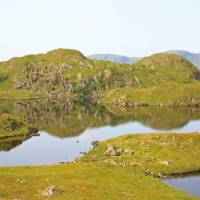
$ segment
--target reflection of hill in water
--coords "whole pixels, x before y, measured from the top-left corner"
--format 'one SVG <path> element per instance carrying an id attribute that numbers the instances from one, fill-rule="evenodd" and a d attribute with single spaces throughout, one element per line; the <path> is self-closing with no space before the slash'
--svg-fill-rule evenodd
<path id="1" fill-rule="evenodd" d="M 1 139 L 0 142 L 0 152 L 3 151 L 9 151 L 14 148 L 20 145 L 26 140 L 30 138 L 31 137 L 23 136 L 19 136 L 15 137 L 12 137 L 4 139 Z"/>
<path id="2" fill-rule="evenodd" d="M 167 108 L 154 108 L 147 107 L 143 108 L 125 108 L 121 109 L 117 108 L 109 108 L 110 112 L 114 112 L 116 115 L 123 116 L 126 118 L 132 119 L 132 121 L 137 121 L 143 124 L 144 125 L 157 130 L 171 130 L 181 128 L 191 121 L 200 119 L 200 109 L 194 108 L 181 108 L 177 109 Z"/>
<path id="3" fill-rule="evenodd" d="M 113 126 L 132 121 L 137 121 L 148 127 L 155 129 L 164 130 L 168 130 L 180 128 L 187 124 L 190 120 L 200 119 L 200 114 L 199 110 L 193 108 L 187 109 L 154 108 L 125 108 L 127 109 L 112 108 L 106 109 L 105 107 L 99 106 L 90 105 L 80 106 L 66 102 L 64 103 L 62 102 L 56 103 L 45 101 L 37 100 L 39 101 L 30 101 L 6 104 L 0 104 L 0 108 L 1 112 L 11 112 L 28 120 L 33 123 L 33 125 L 38 127 L 39 129 L 48 131 L 51 134 L 60 137 L 69 137 L 78 135 L 82 133 L 86 128 L 91 127 L 98 127 L 107 125 L 111 125 Z"/>

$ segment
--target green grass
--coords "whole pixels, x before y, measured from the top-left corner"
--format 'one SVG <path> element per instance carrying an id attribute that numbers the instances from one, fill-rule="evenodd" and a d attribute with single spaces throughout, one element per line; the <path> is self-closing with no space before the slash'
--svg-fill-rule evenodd
<path id="1" fill-rule="evenodd" d="M 200 171 L 200 160 L 198 156 L 200 147 L 200 135 L 196 133 L 192 133 L 190 134 L 148 134 L 130 135 L 124 136 L 101 143 L 95 150 L 90 152 L 84 159 L 86 161 L 94 159 L 98 161 L 103 162 L 108 159 L 104 153 L 108 144 L 113 144 L 119 149 L 123 148 L 125 149 L 127 148 L 133 151 L 135 153 L 130 155 L 122 152 L 121 156 L 111 159 L 118 163 L 122 162 L 129 166 L 135 165 L 142 169 L 142 170 L 149 169 L 154 173 L 160 173 L 164 175 L 168 175 L 176 173 L 184 173 L 196 171 Z M 166 166 L 160 163 L 163 161 L 169 161 L 170 164 Z"/>
<path id="2" fill-rule="evenodd" d="M 160 107 L 164 106 L 173 107 L 196 106 L 200 106 L 200 82 L 195 82 L 197 83 L 183 84 L 176 84 L 172 83 L 170 84 L 164 84 L 160 86 L 158 86 L 147 88 L 118 88 L 110 90 L 105 91 L 105 93 L 101 96 L 103 96 L 102 100 L 103 104 L 111 104 L 129 106 L 156 106 Z"/>
<path id="3" fill-rule="evenodd" d="M 141 200 L 145 199 L 152 200 L 184 200 L 194 200 L 199 198 L 192 197 L 183 192 L 166 185 L 159 180 L 143 172 L 148 169 L 154 173 L 160 173 L 165 174 L 189 172 L 200 168 L 200 161 L 199 157 L 200 145 L 200 136 L 197 134 L 151 134 L 149 135 L 130 135 L 121 137 L 100 143 L 96 148 L 78 162 L 64 165 L 41 166 L 35 167 L 18 167 L 0 168 L 0 198 L 8 200 L 17 198 L 24 199 L 30 199 L 38 200 L 49 199 L 42 196 L 41 193 L 47 186 L 55 185 L 64 192 L 61 194 L 50 198 L 62 200 L 71 199 L 75 200 L 90 199 L 96 199 L 125 200 L 129 199 L 134 200 Z M 115 144 L 118 149 L 123 148 L 133 150 L 134 154 L 121 153 L 121 155 L 116 157 L 109 157 L 105 156 L 104 152 L 107 148 L 107 144 Z M 170 161 L 170 166 L 161 165 L 161 161 Z M 117 165 L 112 165 L 114 161 Z"/>

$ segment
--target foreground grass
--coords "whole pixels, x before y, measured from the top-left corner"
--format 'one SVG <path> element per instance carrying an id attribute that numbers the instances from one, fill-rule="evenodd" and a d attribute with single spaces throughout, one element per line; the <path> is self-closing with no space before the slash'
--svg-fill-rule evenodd
<path id="1" fill-rule="evenodd" d="M 199 157 L 200 149 L 200 135 L 195 133 L 188 134 L 162 134 L 130 135 L 124 136 L 114 139 L 103 142 L 96 148 L 84 157 L 85 161 L 95 160 L 102 163 L 109 163 L 112 165 L 132 166 L 136 166 L 144 171 L 148 170 L 154 175 L 160 174 L 160 176 L 169 176 L 175 174 L 183 174 L 187 173 L 200 171 L 200 161 Z M 128 153 L 122 152 L 120 156 L 112 157 L 108 158 L 104 153 L 106 150 L 108 144 L 114 144 L 118 150 L 125 149 L 133 153 Z"/>
<path id="2" fill-rule="evenodd" d="M 147 106 L 170 107 L 181 107 L 194 106 L 199 107 L 200 105 L 200 82 L 195 82 L 197 83 L 183 84 L 164 84 L 160 86 L 153 87 L 147 88 L 118 88 L 110 90 L 107 90 L 103 95 L 102 102 L 106 105 L 111 105 L 134 106 Z"/>
<path id="3" fill-rule="evenodd" d="M 125 199 L 144 200 L 142 199 L 155 200 L 163 199 L 170 200 L 194 200 L 199 198 L 192 197 L 181 191 L 176 190 L 164 184 L 158 179 L 154 178 L 149 174 L 145 174 L 144 170 L 148 169 L 153 172 L 165 174 L 182 173 L 199 169 L 200 165 L 199 150 L 200 152 L 200 135 L 196 134 L 152 134 L 148 135 L 130 135 L 121 137 L 100 143 L 96 148 L 76 163 L 61 165 L 30 167 L 20 167 L 0 168 L 0 200 L 25 199 L 32 199 L 36 200 L 49 199 L 41 195 L 43 190 L 48 186 L 55 185 L 64 192 L 62 194 L 51 197 L 51 199 L 57 199 L 61 200 L 71 199 L 75 200 L 84 199 Z M 108 144 L 114 144 L 119 149 L 123 148 L 134 153 L 128 153 L 122 152 L 120 156 L 112 157 L 108 157 L 104 154 Z M 167 166 L 161 163 L 167 160 L 171 163 Z"/>

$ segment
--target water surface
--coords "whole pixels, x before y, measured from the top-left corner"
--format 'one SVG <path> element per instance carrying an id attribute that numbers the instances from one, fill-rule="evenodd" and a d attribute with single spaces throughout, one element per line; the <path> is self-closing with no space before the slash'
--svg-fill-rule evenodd
<path id="1" fill-rule="evenodd" d="M 198 109 L 168 109 L 148 108 L 116 109 L 112 108 L 106 109 L 105 107 L 92 105 L 74 105 L 65 102 L 61 103 L 37 101 L 28 101 L 24 102 L 0 102 L 0 113 L 7 112 L 23 118 L 29 121 L 35 126 L 39 128 L 40 137 L 33 137 L 29 139 L 17 140 L 10 141 L 5 144 L 0 144 L 0 166 L 13 166 L 36 165 L 54 164 L 62 161 L 67 162 L 72 161 L 79 156 L 81 152 L 86 152 L 90 150 L 91 146 L 91 142 L 96 140 L 101 141 L 123 135 L 141 133 L 164 132 L 192 132 L 200 130 L 200 113 Z"/>
<path id="2" fill-rule="evenodd" d="M 174 188 L 183 190 L 188 193 L 194 196 L 200 197 L 200 188 L 199 190 L 200 182 L 200 176 L 192 176 L 188 177 L 178 178 L 165 179 L 164 182 L 174 187 Z"/>

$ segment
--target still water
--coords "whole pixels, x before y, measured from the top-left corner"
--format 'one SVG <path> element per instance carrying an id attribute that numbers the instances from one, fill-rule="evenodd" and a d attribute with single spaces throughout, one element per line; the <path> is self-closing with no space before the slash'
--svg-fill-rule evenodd
<path id="1" fill-rule="evenodd" d="M 101 141 L 123 135 L 128 134 L 160 132 L 192 132 L 200 130 L 200 110 L 196 109 L 181 109 L 177 110 L 169 109 L 143 108 L 127 109 L 119 109 L 99 107 L 92 105 L 72 105 L 68 103 L 58 103 L 35 101 L 29 101 L 27 102 L 12 102 L 8 103 L 2 102 L 0 104 L 0 113 L 7 112 L 26 119 L 31 122 L 34 126 L 38 127 L 40 136 L 21 140 L 13 140 L 3 144 L 0 143 L 0 166 L 13 166 L 36 165 L 41 165 L 52 164 L 60 162 L 67 162 L 72 161 L 79 156 L 81 152 L 86 152 L 90 150 L 91 146 L 91 142 L 96 140 Z"/>
<path id="2" fill-rule="evenodd" d="M 191 177 L 174 178 L 169 179 L 165 179 L 164 182 L 174 187 L 174 188 L 183 190 L 188 193 L 194 196 L 200 197 L 200 188 L 199 190 L 200 182 L 200 176 L 189 176 Z"/>

